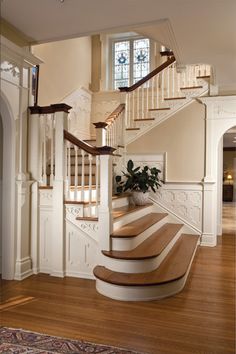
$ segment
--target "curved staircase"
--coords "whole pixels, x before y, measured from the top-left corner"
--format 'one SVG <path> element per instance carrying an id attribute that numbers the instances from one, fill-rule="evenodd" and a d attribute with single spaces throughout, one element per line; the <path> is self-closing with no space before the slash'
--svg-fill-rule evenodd
<path id="1" fill-rule="evenodd" d="M 99 293 L 117 300 L 130 301 L 144 301 L 158 299 L 172 295 L 182 290 L 186 281 L 199 241 L 199 236 L 184 233 L 182 224 L 170 222 L 170 216 L 166 213 L 155 212 L 155 206 L 151 204 L 141 209 L 144 215 L 140 217 L 140 208 L 132 206 L 130 210 L 131 222 L 124 221 L 125 216 L 127 221 L 127 214 L 121 216 L 114 220 L 114 231 L 111 235 L 111 251 L 101 251 L 100 265 L 96 266 L 93 272 L 96 279 L 96 287 Z"/>

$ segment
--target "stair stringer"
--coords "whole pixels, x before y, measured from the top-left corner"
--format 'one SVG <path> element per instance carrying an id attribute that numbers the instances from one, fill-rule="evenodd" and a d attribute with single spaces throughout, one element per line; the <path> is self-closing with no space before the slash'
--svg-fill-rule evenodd
<path id="1" fill-rule="evenodd" d="M 151 197 L 149 197 L 150 200 L 153 204 L 153 210 L 157 212 L 167 212 L 168 214 L 168 216 L 169 222 L 174 223 L 183 223 L 182 232 L 186 234 L 202 235 L 202 231 L 199 229 L 190 224 L 190 223 L 173 212 L 173 210 L 171 210 L 167 207 L 162 204 L 155 199 Z"/>
<path id="2" fill-rule="evenodd" d="M 209 89 L 208 90 L 208 85 L 206 82 L 201 90 L 199 89 L 195 92 L 194 93 L 190 92 L 187 93 L 185 98 L 181 104 L 178 99 L 176 104 L 172 103 L 172 107 L 171 107 L 170 111 L 166 112 L 164 111 L 158 114 L 157 118 L 153 121 L 146 123 L 148 122 L 141 122 L 140 130 L 128 131 L 125 132 L 125 144 L 127 145 L 133 142 L 151 130 L 155 127 L 162 123 L 173 115 L 180 111 L 191 104 L 193 102 L 199 97 L 203 96 L 208 93 Z"/>

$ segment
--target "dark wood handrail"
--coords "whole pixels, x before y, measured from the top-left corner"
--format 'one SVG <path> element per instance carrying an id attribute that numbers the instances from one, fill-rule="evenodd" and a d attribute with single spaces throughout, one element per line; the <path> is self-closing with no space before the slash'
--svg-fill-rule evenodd
<path id="1" fill-rule="evenodd" d="M 176 58 L 173 56 L 169 58 L 168 59 L 165 63 L 164 63 L 155 69 L 140 80 L 131 86 L 129 87 L 121 87 L 119 88 L 120 92 L 131 92 L 133 91 L 142 85 L 156 75 L 175 62 Z"/>
<path id="2" fill-rule="evenodd" d="M 113 153 L 116 149 L 113 148 L 108 146 L 98 147 L 93 146 L 84 142 L 80 140 L 70 133 L 68 131 L 64 130 L 64 139 L 68 140 L 71 143 L 75 145 L 79 148 L 83 150 L 92 155 L 112 155 Z"/>
<path id="3" fill-rule="evenodd" d="M 33 106 L 29 107 L 30 113 L 33 114 L 52 114 L 58 112 L 64 112 L 69 113 L 69 111 L 72 107 L 64 103 L 61 103 L 57 104 L 53 104 L 49 106 Z"/>
<path id="4" fill-rule="evenodd" d="M 125 108 L 125 104 L 119 104 L 119 105 L 108 117 L 105 121 L 108 125 L 114 122 L 124 110 Z"/>

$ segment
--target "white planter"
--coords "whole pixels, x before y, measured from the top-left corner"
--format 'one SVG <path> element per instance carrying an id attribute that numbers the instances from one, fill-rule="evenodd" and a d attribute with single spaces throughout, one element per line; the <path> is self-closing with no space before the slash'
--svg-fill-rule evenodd
<path id="1" fill-rule="evenodd" d="M 132 194 L 132 198 L 135 205 L 144 205 L 148 204 L 149 200 L 148 201 L 149 196 L 149 192 L 144 193 L 140 191 L 133 191 Z"/>

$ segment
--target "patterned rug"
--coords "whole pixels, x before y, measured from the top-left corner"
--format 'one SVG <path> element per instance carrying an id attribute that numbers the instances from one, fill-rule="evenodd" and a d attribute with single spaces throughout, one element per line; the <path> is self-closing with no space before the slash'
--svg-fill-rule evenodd
<path id="1" fill-rule="evenodd" d="M 142 354 L 133 351 L 105 345 L 101 345 L 83 341 L 67 339 L 59 337 L 51 336 L 37 333 L 19 329 L 15 329 L 11 328 L 1 327 L 0 330 L 0 354 L 30 354 L 34 353 L 41 354 L 79 354 L 84 353 L 107 354 Z"/>

